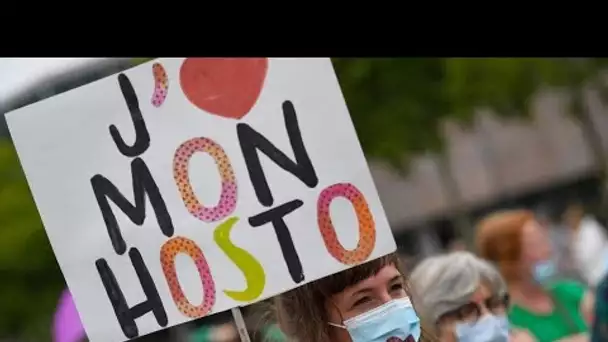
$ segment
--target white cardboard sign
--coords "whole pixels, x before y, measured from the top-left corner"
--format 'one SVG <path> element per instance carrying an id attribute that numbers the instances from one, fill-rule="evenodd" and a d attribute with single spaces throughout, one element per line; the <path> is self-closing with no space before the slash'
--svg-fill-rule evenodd
<path id="1" fill-rule="evenodd" d="M 7 119 L 19 156 L 47 232 L 90 339 L 96 342 L 123 341 L 207 315 L 256 302 L 394 251 L 396 247 L 329 59 L 243 59 L 175 58 L 154 61 L 10 113 Z"/>

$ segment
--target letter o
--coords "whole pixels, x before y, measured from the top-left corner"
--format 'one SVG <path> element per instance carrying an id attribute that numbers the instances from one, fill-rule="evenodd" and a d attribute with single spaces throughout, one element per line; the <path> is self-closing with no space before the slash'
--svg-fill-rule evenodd
<path id="1" fill-rule="evenodd" d="M 335 259 L 344 264 L 351 265 L 357 264 L 366 260 L 372 252 L 375 245 L 376 235 L 375 225 L 372 214 L 362 193 L 353 185 L 349 183 L 339 183 L 330 186 L 323 190 L 319 196 L 317 204 L 318 224 L 321 233 L 326 247 L 328 251 Z M 340 242 L 335 231 L 330 215 L 330 205 L 334 198 L 339 196 L 346 198 L 353 204 L 359 224 L 359 240 L 356 248 L 352 250 L 346 250 Z"/>
<path id="2" fill-rule="evenodd" d="M 212 140 L 207 138 L 195 138 L 185 142 L 176 150 L 173 161 L 174 177 L 177 186 L 181 194 L 182 199 L 189 212 L 194 216 L 205 222 L 214 222 L 223 219 L 232 213 L 236 209 L 237 193 L 237 182 L 229 159 L 221 146 Z M 222 183 L 220 199 L 217 205 L 209 208 L 200 203 L 194 192 L 190 180 L 188 167 L 190 159 L 197 152 L 204 152 L 209 154 L 214 160 L 218 168 Z"/>
<path id="3" fill-rule="evenodd" d="M 163 244 L 160 255 L 161 265 L 173 299 L 179 311 L 189 318 L 199 318 L 208 314 L 211 310 L 215 302 L 215 285 L 207 262 L 201 250 L 194 241 L 188 239 L 183 237 L 174 237 Z M 175 266 L 175 258 L 178 253 L 185 253 L 194 261 L 199 273 L 203 286 L 204 295 L 202 304 L 197 306 L 191 304 L 185 295 L 179 283 Z"/>

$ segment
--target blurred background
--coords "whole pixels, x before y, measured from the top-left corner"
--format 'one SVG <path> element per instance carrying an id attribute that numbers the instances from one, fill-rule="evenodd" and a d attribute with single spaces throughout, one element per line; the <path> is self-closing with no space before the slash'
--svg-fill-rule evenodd
<path id="1" fill-rule="evenodd" d="M 526 208 L 534 210 L 547 226 L 561 227 L 567 225 L 564 215 L 568 208 L 581 208 L 605 227 L 608 201 L 607 169 L 608 165 L 608 59 L 588 58 L 362 58 L 332 59 L 344 94 L 400 251 L 410 267 L 423 257 L 453 249 L 471 249 L 475 223 L 485 214 L 503 208 Z M 53 316 L 65 284 L 30 193 L 2 115 L 0 123 L 0 342 L 50 341 Z M 150 59 L 100 58 L 24 59 L 0 58 L 0 113 L 5 113 L 132 67 Z M 239 341 L 228 312 L 141 338 L 142 341 Z M 271 335 L 274 331 L 249 309 L 248 321 L 251 330 Z"/>

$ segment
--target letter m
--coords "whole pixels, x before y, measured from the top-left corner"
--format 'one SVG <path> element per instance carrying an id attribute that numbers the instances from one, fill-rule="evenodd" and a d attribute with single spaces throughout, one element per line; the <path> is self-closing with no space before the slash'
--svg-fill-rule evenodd
<path id="1" fill-rule="evenodd" d="M 172 221 L 158 187 L 144 161 L 140 158 L 136 158 L 131 162 L 132 182 L 135 204 L 133 204 L 120 192 L 116 186 L 103 176 L 98 174 L 91 178 L 91 184 L 111 241 L 114 249 L 117 253 L 121 255 L 126 252 L 126 244 L 122 235 L 115 215 L 108 201 L 112 201 L 135 225 L 141 226 L 144 222 L 146 217 L 146 205 L 145 198 L 147 196 L 153 207 L 157 221 L 163 234 L 169 237 L 173 235 L 174 231 Z"/>

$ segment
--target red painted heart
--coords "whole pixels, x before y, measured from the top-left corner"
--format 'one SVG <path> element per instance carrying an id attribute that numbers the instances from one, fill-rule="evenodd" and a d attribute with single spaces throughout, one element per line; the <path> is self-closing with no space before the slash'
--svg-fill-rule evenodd
<path id="1" fill-rule="evenodd" d="M 200 109 L 213 114 L 228 118 L 239 119 L 245 116 L 255 104 L 262 90 L 268 67 L 268 58 L 185 58 L 180 70 L 180 82 L 182 90 L 190 102 Z"/>

